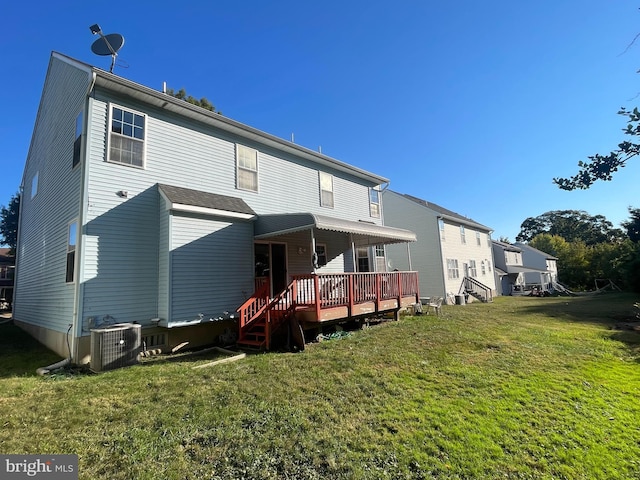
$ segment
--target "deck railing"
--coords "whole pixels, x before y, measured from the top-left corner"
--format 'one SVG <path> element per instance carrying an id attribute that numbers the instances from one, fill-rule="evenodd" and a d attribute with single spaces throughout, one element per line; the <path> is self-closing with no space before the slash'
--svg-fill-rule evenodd
<path id="1" fill-rule="evenodd" d="M 419 295 L 418 272 L 382 272 L 380 273 L 352 273 L 318 274 L 297 275 L 292 278 L 297 285 L 297 305 L 316 308 L 318 315 L 322 309 L 343 306 L 351 306 L 368 302 L 379 302 L 413 296 L 417 299 Z"/>

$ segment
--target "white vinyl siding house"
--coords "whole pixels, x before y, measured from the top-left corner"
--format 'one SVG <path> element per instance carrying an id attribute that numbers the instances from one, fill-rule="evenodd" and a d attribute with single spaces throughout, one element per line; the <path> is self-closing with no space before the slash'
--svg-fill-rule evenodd
<path id="1" fill-rule="evenodd" d="M 71 340 L 72 357 L 79 362 L 86 361 L 91 328 L 115 322 L 135 322 L 151 333 L 164 329 L 169 346 L 185 341 L 202 342 L 254 292 L 256 278 L 254 250 L 268 248 L 272 277 L 276 269 L 285 285 L 294 274 L 355 271 L 355 247 L 368 244 L 371 265 L 387 263 L 376 259 L 373 247 L 376 243 L 412 241 L 414 233 L 383 226 L 382 219 L 372 216 L 372 191 L 389 180 L 149 88 L 53 52 L 50 62 L 23 178 L 23 189 L 30 190 L 36 177 L 37 196 L 26 195 L 21 208 L 14 313 L 15 321 L 61 355 L 67 356 L 66 333 Z M 301 222 L 288 230 L 274 228 L 291 214 L 302 220 L 330 214 L 332 229 Z M 76 244 L 70 242 L 70 225 L 76 225 Z M 325 258 L 315 266 L 313 245 L 318 245 L 318 258 Z M 365 235 L 358 232 L 360 226 L 372 226 Z M 263 230 L 257 234 L 258 219 Z"/>
<path id="2" fill-rule="evenodd" d="M 390 245 L 386 247 L 388 261 L 394 268 L 408 269 L 406 249 L 410 249 L 411 268 L 419 272 L 421 296 L 445 296 L 449 294 L 455 295 L 464 290 L 463 283 L 465 276 L 474 279 L 492 292 L 496 289 L 494 275 L 487 270 L 493 259 L 492 247 L 484 242 L 478 242 L 479 237 L 490 236 L 491 230 L 487 227 L 435 204 L 387 189 L 381 194 L 385 225 L 414 230 L 417 235 L 417 242 L 406 245 Z M 487 269 L 478 271 L 478 266 L 484 263 Z"/>

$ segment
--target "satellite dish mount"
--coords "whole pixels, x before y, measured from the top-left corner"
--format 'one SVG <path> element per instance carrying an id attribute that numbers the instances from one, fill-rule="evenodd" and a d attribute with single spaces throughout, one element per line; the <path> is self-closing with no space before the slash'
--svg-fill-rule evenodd
<path id="1" fill-rule="evenodd" d="M 114 68 L 118 52 L 124 44 L 124 37 L 121 35 L 116 33 L 104 35 L 99 25 L 95 24 L 89 27 L 92 33 L 101 36 L 92 44 L 91 48 L 92 52 L 97 55 L 104 56 L 111 55 L 112 60 L 109 72 L 113 73 L 113 68 Z"/>

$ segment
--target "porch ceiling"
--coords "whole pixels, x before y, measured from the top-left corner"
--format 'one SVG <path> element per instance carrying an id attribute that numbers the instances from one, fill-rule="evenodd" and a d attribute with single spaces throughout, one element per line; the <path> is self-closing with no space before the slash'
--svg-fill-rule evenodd
<path id="1" fill-rule="evenodd" d="M 352 234 L 355 244 L 386 244 L 411 242 L 416 241 L 416 234 L 411 231 L 397 228 L 378 225 L 362 221 L 352 221 L 321 215 L 309 213 L 260 215 L 254 225 L 255 239 L 262 239 L 307 230 L 315 229 Z"/>

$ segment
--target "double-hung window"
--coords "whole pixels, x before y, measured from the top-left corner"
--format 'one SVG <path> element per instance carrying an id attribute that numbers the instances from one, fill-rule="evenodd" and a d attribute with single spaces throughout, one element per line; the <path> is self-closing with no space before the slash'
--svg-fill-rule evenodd
<path id="1" fill-rule="evenodd" d="M 460 225 L 460 232 L 461 242 L 462 244 L 466 244 L 466 240 L 465 227 L 462 225 Z"/>
<path id="2" fill-rule="evenodd" d="M 380 193 L 378 189 L 371 188 L 369 193 L 370 197 L 370 217 L 380 218 Z"/>
<path id="3" fill-rule="evenodd" d="M 327 173 L 323 172 L 319 172 L 320 196 L 320 202 L 321 206 L 334 208 L 333 176 Z"/>
<path id="4" fill-rule="evenodd" d="M 258 191 L 258 152 L 254 149 L 243 145 L 237 144 L 236 148 L 237 166 L 237 188 L 239 189 L 253 191 Z"/>
<path id="5" fill-rule="evenodd" d="M 476 232 L 476 242 L 478 246 L 481 246 L 481 243 L 480 232 Z"/>
<path id="6" fill-rule="evenodd" d="M 440 236 L 441 240 L 445 241 L 445 224 L 443 219 L 439 217 L 438 222 L 440 232 Z"/>
<path id="7" fill-rule="evenodd" d="M 146 122 L 145 115 L 124 109 L 116 106 L 111 106 L 111 119 L 109 141 L 109 161 L 139 167 L 144 167 L 145 126 Z"/>

